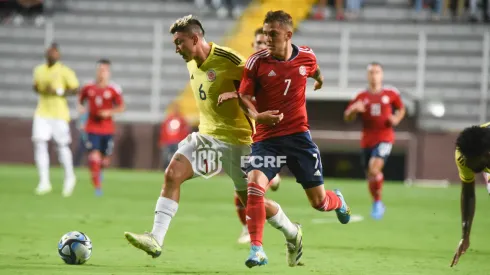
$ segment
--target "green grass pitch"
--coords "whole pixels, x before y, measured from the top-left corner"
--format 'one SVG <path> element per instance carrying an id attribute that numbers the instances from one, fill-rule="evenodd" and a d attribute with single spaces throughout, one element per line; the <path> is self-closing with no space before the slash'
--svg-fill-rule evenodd
<path id="1" fill-rule="evenodd" d="M 77 170 L 78 183 L 73 197 L 63 199 L 61 195 L 62 169 L 56 168 L 50 169 L 54 191 L 42 197 L 35 196 L 33 192 L 37 182 L 36 168 L 29 166 L 0 166 L 0 274 L 230 274 L 326 274 L 333 275 L 470 274 L 490 274 L 490 221 L 487 216 L 490 199 L 484 188 L 477 189 L 477 212 L 473 229 L 470 249 L 455 269 L 448 268 L 460 235 L 459 186 L 442 189 L 406 188 L 402 184 L 390 183 L 385 185 L 384 196 L 387 212 L 383 221 L 372 221 L 369 216 L 371 202 L 364 182 L 327 179 L 327 188 L 341 188 L 355 215 L 363 216 L 364 220 L 346 225 L 338 224 L 333 213 L 321 213 L 310 208 L 301 187 L 291 179 L 286 178 L 277 192 L 268 192 L 268 196 L 278 201 L 291 219 L 302 224 L 304 233 L 304 266 L 291 268 L 286 265 L 284 240 L 281 234 L 266 224 L 264 246 L 269 259 L 269 265 L 248 270 L 244 264 L 249 246 L 235 243 L 241 228 L 235 214 L 232 183 L 225 177 L 216 177 L 208 180 L 196 179 L 183 185 L 180 207 L 167 235 L 163 255 L 159 258 L 153 259 L 128 244 L 123 235 L 124 231 L 142 232 L 151 230 L 155 203 L 160 191 L 163 174 L 155 172 L 108 170 L 104 175 L 104 197 L 95 197 L 86 168 Z M 57 243 L 62 235 L 71 230 L 84 231 L 93 241 L 93 257 L 83 266 L 71 266 L 64 264 L 57 254 Z"/>

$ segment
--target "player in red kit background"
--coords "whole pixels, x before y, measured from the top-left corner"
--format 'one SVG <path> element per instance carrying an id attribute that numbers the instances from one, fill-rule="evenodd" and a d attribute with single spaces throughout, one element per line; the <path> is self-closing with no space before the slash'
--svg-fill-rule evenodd
<path id="1" fill-rule="evenodd" d="M 350 221 L 350 210 L 339 190 L 331 191 L 324 189 L 322 167 L 319 149 L 311 138 L 306 110 L 306 86 L 308 76 L 316 80 L 314 86 L 315 90 L 322 88 L 323 79 L 314 54 L 310 48 L 293 45 L 291 41 L 293 26 L 292 17 L 284 11 L 269 11 L 265 17 L 263 29 L 266 38 L 267 48 L 254 54 L 247 60 L 239 92 L 242 104 L 248 115 L 256 121 L 256 132 L 252 149 L 251 157 L 255 159 L 286 158 L 286 164 L 304 189 L 312 207 L 320 211 L 335 211 L 340 222 L 344 224 Z M 245 264 L 250 267 L 265 265 L 268 260 L 262 246 L 263 229 L 266 215 L 264 197 L 269 181 L 278 173 L 284 164 L 276 160 L 275 165 L 266 162 L 247 166 L 248 180 L 247 223 L 251 239 L 251 251 Z M 289 266 L 299 265 L 302 255 L 302 233 L 299 225 L 295 228 L 291 228 L 291 237 L 287 241 L 287 257 Z M 252 97 L 256 98 L 257 106 L 251 102 Z"/>
<path id="2" fill-rule="evenodd" d="M 111 70 L 110 72 L 111 61 L 104 59 L 97 61 L 96 78 L 95 83 L 89 83 L 82 88 L 79 99 L 80 109 L 83 109 L 84 102 L 88 101 L 88 118 L 85 130 L 87 132 L 88 140 L 86 145 L 89 152 L 88 158 L 92 181 L 98 195 L 102 195 L 100 174 L 102 168 L 109 165 L 113 147 L 113 135 L 115 130 L 115 126 L 112 117 L 115 114 L 123 112 L 125 107 L 122 95 L 122 89 L 117 85 L 110 82 Z"/>
<path id="3" fill-rule="evenodd" d="M 385 211 L 385 207 L 381 200 L 381 195 L 384 178 L 382 171 L 385 163 L 390 154 L 395 138 L 393 127 L 397 126 L 403 118 L 405 114 L 405 108 L 397 89 L 383 86 L 383 69 L 380 63 L 373 62 L 367 67 L 369 88 L 359 93 L 349 104 L 344 114 L 345 121 L 351 121 L 355 119 L 357 114 L 360 114 L 363 125 L 361 144 L 362 150 L 361 159 L 362 165 L 366 172 L 370 192 L 373 198 L 373 204 L 371 216 L 375 219 L 381 219 Z M 397 112 L 392 112 L 394 108 Z"/>

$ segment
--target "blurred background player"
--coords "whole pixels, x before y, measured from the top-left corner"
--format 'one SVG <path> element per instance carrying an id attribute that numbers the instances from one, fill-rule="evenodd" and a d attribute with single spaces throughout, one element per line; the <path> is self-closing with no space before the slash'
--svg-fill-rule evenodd
<path id="1" fill-rule="evenodd" d="M 114 115 L 123 112 L 125 108 L 121 89 L 117 84 L 110 82 L 111 74 L 111 62 L 106 59 L 102 59 L 97 62 L 96 77 L 96 82 L 87 84 L 82 88 L 79 99 L 79 108 L 83 110 L 84 103 L 88 100 L 88 119 L 85 130 L 87 133 L 88 140 L 86 145 L 89 152 L 88 159 L 92 182 L 96 190 L 96 195 L 102 195 L 101 184 L 101 169 L 109 166 L 110 162 L 110 157 L 114 146 L 113 137 L 115 130 L 115 126 L 112 117 Z"/>
<path id="2" fill-rule="evenodd" d="M 88 118 L 88 107 L 87 107 L 80 109 L 79 107 L 78 113 L 79 111 L 79 116 L 77 122 L 77 128 L 79 135 L 79 140 L 74 156 L 74 166 L 76 167 L 81 165 L 83 157 L 85 156 L 86 148 L 86 142 L 88 141 L 87 134 L 85 130 L 86 125 Z"/>
<path id="3" fill-rule="evenodd" d="M 205 32 L 200 21 L 189 15 L 177 20 L 170 28 L 177 54 L 181 55 L 186 63 L 189 71 L 192 90 L 200 113 L 200 119 L 199 132 L 193 133 L 180 143 L 178 149 L 165 173 L 165 182 L 160 196 L 156 204 L 153 229 L 151 233 L 139 234 L 125 232 L 126 239 L 134 246 L 155 258 L 161 255 L 163 243 L 171 221 L 178 209 L 180 197 L 180 188 L 184 182 L 200 175 L 207 175 L 209 171 L 202 171 L 199 167 L 201 163 L 208 160 L 195 157 L 195 152 L 203 148 L 205 144 L 216 154 L 216 150 L 222 154 L 220 159 L 216 160 L 215 165 L 220 161 L 226 174 L 233 180 L 236 192 L 243 203 L 247 201 L 247 182 L 241 166 L 242 158 L 250 153 L 251 138 L 253 131 L 253 124 L 240 108 L 238 100 L 230 100 L 218 105 L 222 101 L 221 94 L 236 90 L 236 82 L 241 80 L 245 63 L 243 58 L 230 49 L 211 43 L 207 43 L 204 36 Z M 288 240 L 297 235 L 298 227 L 289 220 L 278 204 L 270 200 L 265 200 L 265 207 L 268 214 L 263 217 L 275 228 L 281 231 Z M 206 167 L 212 166 L 206 163 Z"/>
<path id="4" fill-rule="evenodd" d="M 48 193 L 52 190 L 49 174 L 49 164 L 48 141 L 53 138 L 57 145 L 59 160 L 65 171 L 64 183 L 62 195 L 66 197 L 71 195 L 75 186 L 76 182 L 75 174 L 73 168 L 73 162 L 72 153 L 69 147 L 71 140 L 70 130 L 69 126 L 70 116 L 69 110 L 65 96 L 76 94 L 80 85 L 75 72 L 59 61 L 60 57 L 59 49 L 57 44 L 53 42 L 46 52 L 46 63 L 37 66 L 34 70 L 33 76 L 34 80 L 33 90 L 39 95 L 38 104 L 34 115 L 32 133 L 32 140 L 34 144 L 34 155 L 35 161 L 39 174 L 39 183 L 36 189 L 36 193 L 40 195 Z"/>
<path id="5" fill-rule="evenodd" d="M 475 190 L 475 173 L 490 173 L 490 122 L 479 126 L 474 126 L 466 128 L 460 133 L 456 141 L 456 145 L 455 160 L 462 186 L 461 193 L 461 207 L 462 235 L 451 263 L 451 267 L 457 265 L 460 257 L 466 252 L 470 245 L 470 236 L 475 210 L 476 203 Z"/>
<path id="6" fill-rule="evenodd" d="M 361 157 L 361 162 L 362 166 L 366 172 L 369 188 L 373 201 L 371 216 L 375 219 L 381 219 L 385 211 L 385 207 L 381 200 L 382 190 L 384 179 L 383 172 L 383 168 L 391 152 L 392 146 L 395 140 L 394 127 L 398 125 L 404 117 L 406 112 L 399 93 L 397 89 L 383 86 L 383 69 L 381 64 L 374 62 L 367 66 L 367 75 L 369 87 L 365 90 L 361 91 L 349 104 L 344 113 L 344 118 L 347 122 L 355 120 L 357 114 L 360 113 L 363 126 L 361 145 L 362 150 Z"/>
<path id="7" fill-rule="evenodd" d="M 160 131 L 159 146 L 161 153 L 162 163 L 164 171 L 168 166 L 172 157 L 175 153 L 177 151 L 179 142 L 185 138 L 191 131 L 190 127 L 180 111 L 179 105 L 175 103 L 171 108 L 170 113 L 164 120 L 161 124 Z"/>
<path id="8" fill-rule="evenodd" d="M 250 243 L 250 237 L 247 226 L 246 221 L 246 209 L 245 205 L 241 202 L 239 197 L 235 193 L 234 199 L 237 212 L 239 219 L 242 224 L 242 231 L 238 239 L 238 243 L 245 244 Z M 262 27 L 260 27 L 254 31 L 254 41 L 252 42 L 252 46 L 256 53 L 257 52 L 267 48 L 265 37 Z M 269 186 L 272 191 L 276 191 L 279 187 L 280 183 L 280 177 L 278 173 L 271 181 Z M 233 94 L 237 94 L 234 91 Z"/>
<path id="9" fill-rule="evenodd" d="M 322 166 L 319 149 L 311 138 L 307 116 L 305 95 L 308 76 L 315 79 L 314 90 L 321 89 L 324 80 L 312 49 L 305 47 L 299 47 L 292 44 L 293 24 L 291 15 L 281 10 L 268 12 L 265 17 L 263 28 L 268 50 L 262 50 L 252 55 L 246 63 L 240 89 L 240 97 L 248 113 L 257 123 L 251 157 L 273 157 L 286 156 L 286 164 L 304 189 L 312 207 L 323 212 L 335 210 L 339 221 L 345 225 L 350 219 L 350 210 L 339 191 L 324 190 Z M 248 180 L 247 223 L 251 239 L 251 247 L 249 256 L 245 263 L 249 268 L 266 264 L 268 260 L 262 246 L 263 231 L 266 214 L 264 197 L 268 184 L 282 168 L 277 164 L 273 166 L 263 164 L 256 167 L 252 165 L 247 168 Z M 295 237 L 287 239 L 288 261 L 290 266 L 299 265 L 302 254 L 302 234 L 299 226 Z M 257 109 L 250 99 L 255 96 Z"/>

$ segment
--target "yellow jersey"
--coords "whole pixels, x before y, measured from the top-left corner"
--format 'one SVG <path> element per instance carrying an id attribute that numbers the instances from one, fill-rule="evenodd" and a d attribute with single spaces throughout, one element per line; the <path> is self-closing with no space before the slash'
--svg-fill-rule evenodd
<path id="1" fill-rule="evenodd" d="M 463 183 L 470 183 L 475 181 L 475 173 L 470 169 L 466 166 L 464 156 L 461 155 L 460 151 L 456 148 L 455 155 L 455 159 L 460 179 Z M 490 122 L 487 122 L 487 123 L 480 125 L 480 127 L 484 127 L 489 128 L 490 126 Z M 489 173 L 490 173 L 490 169 L 488 168 L 489 167 L 485 168 L 484 172 Z"/>
<path id="2" fill-rule="evenodd" d="M 72 70 L 60 62 L 58 62 L 50 67 L 46 64 L 39 65 L 35 68 L 33 73 L 34 85 L 37 85 L 39 93 L 39 101 L 35 112 L 35 116 L 44 118 L 57 119 L 68 121 L 70 120 L 69 108 L 65 97 L 54 94 L 46 94 L 46 91 L 50 88 L 55 90 L 61 88 L 65 90 L 75 89 L 79 87 L 79 82 L 76 75 L 73 70 Z"/>
<path id="3" fill-rule="evenodd" d="M 231 49 L 211 43 L 211 51 L 209 55 L 202 65 L 199 68 L 194 60 L 188 62 L 187 66 L 189 73 L 191 86 L 200 114 L 199 132 L 203 134 L 209 135 L 223 142 L 234 144 L 252 144 L 253 123 L 245 114 L 240 107 L 237 99 L 226 101 L 221 106 L 217 106 L 219 95 L 223 93 L 237 91 L 236 85 L 241 79 L 245 63 L 245 59 Z"/>

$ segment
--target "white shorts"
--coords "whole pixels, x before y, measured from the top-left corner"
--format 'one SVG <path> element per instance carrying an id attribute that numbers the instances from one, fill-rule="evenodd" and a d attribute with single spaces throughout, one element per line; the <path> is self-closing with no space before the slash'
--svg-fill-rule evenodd
<path id="1" fill-rule="evenodd" d="M 207 179 L 218 174 L 223 171 L 233 180 L 236 191 L 243 191 L 247 189 L 247 180 L 246 173 L 242 170 L 241 165 L 242 156 L 251 154 L 251 147 L 248 145 L 235 145 L 223 142 L 210 136 L 194 132 L 179 143 L 179 147 L 175 154 L 182 154 L 191 162 L 195 177 L 201 176 Z"/>
<path id="2" fill-rule="evenodd" d="M 60 145 L 66 145 L 71 143 L 71 137 L 69 125 L 67 121 L 58 119 L 50 119 L 39 117 L 34 117 L 33 121 L 32 134 L 32 141 L 49 141 L 52 137 L 56 143 Z"/>

